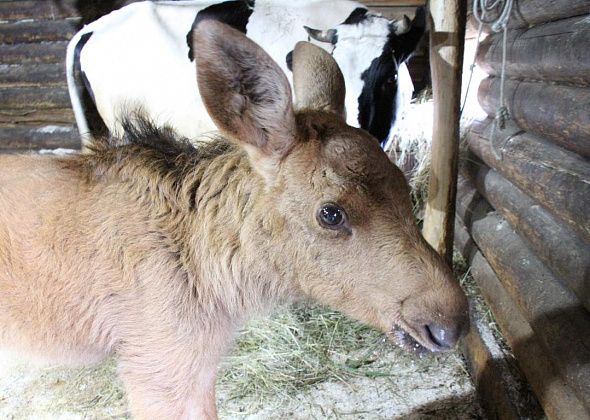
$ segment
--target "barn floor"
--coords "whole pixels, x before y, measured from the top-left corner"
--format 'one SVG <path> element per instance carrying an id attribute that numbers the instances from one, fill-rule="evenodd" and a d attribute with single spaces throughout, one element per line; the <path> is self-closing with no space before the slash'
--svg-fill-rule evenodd
<path id="1" fill-rule="evenodd" d="M 297 346 L 303 353 L 297 354 L 297 359 L 281 359 L 286 348 L 273 337 L 269 338 L 264 331 L 271 331 L 275 336 L 274 326 L 286 324 L 293 333 L 293 313 L 303 313 L 309 309 L 295 309 L 295 311 L 279 313 L 269 320 L 255 321 L 238 340 L 236 349 L 227 359 L 218 382 L 218 402 L 221 418 L 231 419 L 318 418 L 382 419 L 386 418 L 423 419 L 474 419 L 483 418 L 475 398 L 474 388 L 460 356 L 455 353 L 419 359 L 382 341 L 374 342 L 379 334 L 337 314 L 320 309 L 310 309 L 312 315 L 343 330 L 331 336 L 336 341 L 352 334 L 357 342 L 349 352 L 335 342 L 328 351 L 332 360 L 327 362 L 329 372 L 321 366 L 280 366 L 285 363 L 313 364 L 314 353 L 319 342 L 308 338 L 306 332 L 291 343 L 290 353 L 297 353 Z M 5 357 L 0 360 L 0 419 L 85 419 L 128 418 L 125 396 L 120 383 L 116 377 L 116 369 L 112 360 L 90 369 L 74 369 L 31 367 L 26 363 Z M 263 361 L 262 367 L 251 361 Z"/>

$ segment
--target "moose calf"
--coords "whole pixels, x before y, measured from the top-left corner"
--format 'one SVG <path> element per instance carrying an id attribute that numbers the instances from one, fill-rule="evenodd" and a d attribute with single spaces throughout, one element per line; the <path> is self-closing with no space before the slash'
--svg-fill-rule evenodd
<path id="1" fill-rule="evenodd" d="M 251 316 L 281 302 L 308 296 L 395 336 L 402 345 L 427 352 L 451 349 L 469 325 L 467 300 L 448 267 L 421 236 L 413 217 L 406 180 L 371 136 L 344 123 L 343 79 L 330 55 L 308 44 L 299 44 L 293 56 L 297 103 L 294 111 L 290 87 L 284 74 L 263 50 L 239 32 L 216 21 L 202 21 L 193 32 L 193 45 L 198 65 L 198 87 L 208 111 L 225 138 L 199 147 L 175 139 L 170 130 L 153 128 L 148 124 L 128 125 L 125 141 L 105 140 L 96 144 L 92 153 L 68 157 L 0 156 L 0 346 L 63 364 L 85 364 L 114 354 L 128 395 L 131 412 L 137 418 L 216 418 L 215 385 L 217 366 L 240 326 Z"/>

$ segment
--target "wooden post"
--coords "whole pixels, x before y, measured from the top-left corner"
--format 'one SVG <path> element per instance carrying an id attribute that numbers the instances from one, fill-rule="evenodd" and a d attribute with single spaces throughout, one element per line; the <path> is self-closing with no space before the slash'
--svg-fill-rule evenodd
<path id="1" fill-rule="evenodd" d="M 466 0 L 430 0 L 431 23 L 430 36 L 430 57 L 434 102 L 434 112 L 431 169 L 428 198 L 426 208 L 423 231 L 425 239 L 450 263 L 452 258 L 457 169 L 458 156 L 461 76 L 466 13 Z"/>

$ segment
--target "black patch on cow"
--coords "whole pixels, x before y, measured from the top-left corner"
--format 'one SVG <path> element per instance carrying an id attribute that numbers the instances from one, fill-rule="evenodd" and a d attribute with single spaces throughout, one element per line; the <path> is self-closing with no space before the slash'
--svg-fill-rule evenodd
<path id="1" fill-rule="evenodd" d="M 367 18 L 368 9 L 359 7 L 359 8 L 354 9 L 351 13 L 343 23 L 344 24 L 357 24 L 363 21 Z"/>
<path id="2" fill-rule="evenodd" d="M 104 136 L 108 131 L 106 125 L 100 116 L 100 115 L 96 106 L 94 94 L 90 83 L 86 75 L 81 68 L 80 56 L 82 50 L 93 34 L 93 32 L 88 32 L 81 36 L 74 50 L 74 67 L 73 71 L 74 79 L 81 93 L 81 100 L 84 113 L 90 130 L 90 134 L 94 137 Z"/>
<path id="3" fill-rule="evenodd" d="M 286 56 L 286 64 L 288 69 L 292 72 L 293 58 L 293 50 L 291 50 Z"/>
<path id="4" fill-rule="evenodd" d="M 222 22 L 229 25 L 238 30 L 246 34 L 246 27 L 250 17 L 254 10 L 255 0 L 231 0 L 209 6 L 199 11 L 194 20 L 191 29 L 187 34 L 186 39 L 189 50 L 188 57 L 190 61 L 194 61 L 194 54 L 192 48 L 192 34 L 194 29 L 201 21 L 210 19 Z"/>
<path id="5" fill-rule="evenodd" d="M 395 99 L 398 87 L 397 80 L 397 66 L 411 58 L 424 32 L 425 26 L 425 12 L 423 8 L 418 8 L 410 30 L 406 33 L 399 36 L 395 35 L 393 26 L 380 56 L 374 59 L 368 69 L 362 73 L 361 78 L 364 82 L 362 92 L 358 99 L 359 107 L 358 119 L 360 127 L 366 130 L 378 139 L 383 145 L 387 139 L 392 122 L 396 117 L 396 108 Z"/>

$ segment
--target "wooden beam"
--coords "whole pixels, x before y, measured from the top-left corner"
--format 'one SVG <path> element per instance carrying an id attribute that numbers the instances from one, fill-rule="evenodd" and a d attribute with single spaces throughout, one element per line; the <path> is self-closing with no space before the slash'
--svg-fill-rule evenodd
<path id="1" fill-rule="evenodd" d="M 7 149 L 12 151 L 17 150 L 46 149 L 61 148 L 80 149 L 80 137 L 77 130 L 71 125 L 59 125 L 22 126 L 4 126 L 0 127 L 0 150 Z"/>
<path id="2" fill-rule="evenodd" d="M 545 22 L 560 20 L 575 16 L 586 15 L 590 13 L 590 8 L 587 0 L 515 0 L 508 26 L 511 28 L 521 28 L 544 23 Z"/>
<path id="3" fill-rule="evenodd" d="M 0 105 L 2 108 L 17 109 L 47 108 L 66 108 L 71 106 L 68 90 L 66 85 L 56 85 L 58 86 L 12 87 L 4 87 L 0 88 Z"/>
<path id="4" fill-rule="evenodd" d="M 66 125 L 75 125 L 75 120 L 72 108 L 62 108 L 46 109 L 32 108 L 30 109 L 0 109 L 0 124 L 5 125 L 20 125 L 24 124 L 35 125 L 49 124 Z"/>
<path id="5" fill-rule="evenodd" d="M 493 213 L 482 219 L 473 222 L 471 233 L 475 242 L 497 275 L 507 292 L 518 306 L 519 310 L 528 322 L 566 381 L 586 408 L 590 410 L 590 336 L 590 316 L 573 293 L 559 281 L 527 247 L 525 243 L 514 232 L 508 223 L 497 214 Z"/>
<path id="6" fill-rule="evenodd" d="M 495 156 L 490 146 L 490 138 L 492 138 L 492 122 L 488 120 L 487 125 L 471 131 L 467 135 L 468 148 L 490 167 L 496 170 L 561 220 L 566 222 L 585 242 L 590 243 L 590 167 L 589 161 L 538 137 L 524 132 L 513 124 L 508 124 L 505 130 L 500 133 L 496 130 L 495 148 L 503 152 L 499 158 Z"/>
<path id="7" fill-rule="evenodd" d="M 573 229 L 557 219 L 520 189 L 511 183 L 495 171 L 481 165 L 478 170 L 471 173 L 478 190 L 495 209 L 500 212 L 518 234 L 526 240 L 529 247 L 577 296 L 586 309 L 590 311 L 590 245 L 581 239 Z"/>
<path id="8" fill-rule="evenodd" d="M 426 6 L 426 0 L 366 0 L 361 2 L 368 7 L 378 6 L 383 7 L 411 7 Z"/>
<path id="9" fill-rule="evenodd" d="M 75 1 L 69 0 L 62 0 L 58 3 L 50 0 L 18 0 L 14 1 L 4 1 L 0 2 L 0 20 L 10 21 L 27 19 L 46 20 L 61 19 L 79 15 L 76 10 L 75 5 Z"/>
<path id="10" fill-rule="evenodd" d="M 583 85 L 590 85 L 590 56 L 587 52 L 590 35 L 590 21 L 587 16 L 581 16 L 540 25 L 528 29 L 509 31 L 507 42 L 506 60 L 506 73 L 509 77 L 565 82 Z M 487 37 L 478 48 L 477 63 L 487 74 L 499 76 L 501 72 L 503 33 Z"/>
<path id="11" fill-rule="evenodd" d="M 12 65 L 0 64 L 0 87 L 33 86 L 43 86 L 59 84 L 66 84 L 66 70 L 64 63 L 44 63 L 38 64 L 34 63 L 32 64 L 14 64 Z"/>
<path id="12" fill-rule="evenodd" d="M 5 23 L 0 26 L 0 43 L 5 44 L 9 44 L 41 42 L 66 41 L 72 38 L 76 32 L 76 28 L 79 23 L 79 19 L 73 18 L 72 19 L 41 21 L 21 21 L 13 23 Z"/>
<path id="13" fill-rule="evenodd" d="M 431 167 L 430 171 L 428 196 L 425 213 L 423 233 L 427 241 L 450 263 L 452 258 L 457 168 L 458 162 L 459 127 L 459 109 L 466 9 L 466 2 L 462 0 L 431 0 L 429 5 L 431 17 L 430 42 L 430 58 L 434 104 L 434 112 Z"/>
<path id="14" fill-rule="evenodd" d="M 506 80 L 504 97 L 512 119 L 523 129 L 530 132 L 551 140 L 556 143 L 585 157 L 590 158 L 590 113 L 590 87 L 581 87 L 535 82 L 511 80 Z M 483 80 L 480 85 L 478 93 L 478 98 L 482 107 L 490 116 L 494 116 L 500 104 L 500 78 L 491 77 Z"/>
<path id="15" fill-rule="evenodd" d="M 535 334 L 527 320 L 522 316 L 517 306 L 504 288 L 489 264 L 480 252 L 473 245 L 465 227 L 460 220 L 457 220 L 455 235 L 458 239 L 458 248 L 463 255 L 470 264 L 472 275 L 479 287 L 482 295 L 488 304 L 501 331 L 516 358 L 518 366 L 522 370 L 548 418 L 552 420 L 588 419 L 589 415 L 588 411 L 582 402 L 574 394 L 555 366 L 543 345 Z M 539 415 L 520 416 L 520 418 L 541 418 Z M 498 407 L 491 405 L 490 410 L 498 411 Z M 491 391 L 492 395 L 496 395 L 499 391 Z M 492 418 L 506 418 L 500 415 Z"/>
<path id="16" fill-rule="evenodd" d="M 15 64 L 38 63 L 64 63 L 66 55 L 67 41 L 60 41 L 56 42 L 52 42 L 17 44 L 8 45 L 0 44 L 0 60 L 4 65 Z"/>

